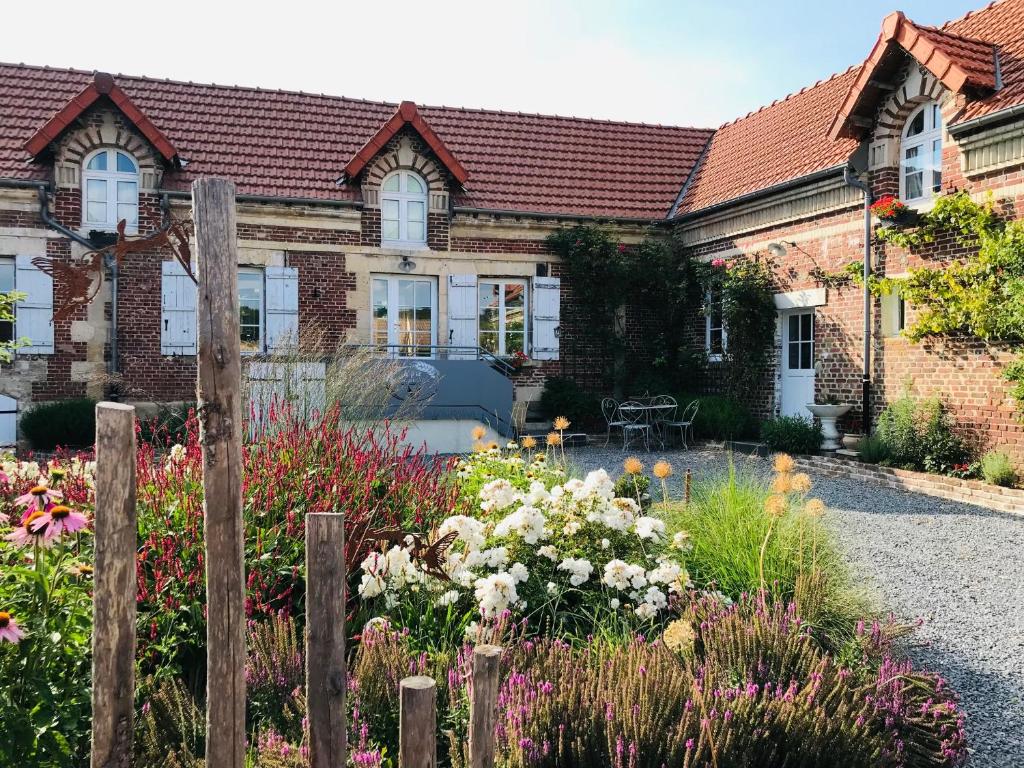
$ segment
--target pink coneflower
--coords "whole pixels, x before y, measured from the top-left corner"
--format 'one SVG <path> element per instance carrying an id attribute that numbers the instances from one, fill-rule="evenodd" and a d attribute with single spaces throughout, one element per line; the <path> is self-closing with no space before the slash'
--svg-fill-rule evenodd
<path id="1" fill-rule="evenodd" d="M 55 503 L 64 497 L 60 492 L 50 488 L 46 485 L 41 483 L 34 486 L 26 493 L 18 497 L 14 500 L 14 504 L 18 506 L 25 506 L 31 511 L 34 507 L 38 509 L 42 509 L 48 504 Z"/>
<path id="2" fill-rule="evenodd" d="M 0 641 L 6 641 L 15 644 L 19 643 L 24 635 L 24 631 L 18 626 L 16 621 L 8 612 L 0 611 Z"/>
<path id="3" fill-rule="evenodd" d="M 87 525 L 87 518 L 82 514 L 62 505 L 55 505 L 36 518 L 32 527 L 32 532 L 36 533 L 45 528 L 45 536 L 48 541 L 58 536 L 63 532 L 73 533 L 82 529 Z"/>
<path id="4" fill-rule="evenodd" d="M 5 539 L 19 546 L 28 547 L 38 546 L 49 547 L 52 543 L 46 536 L 46 526 L 35 527 L 37 522 L 45 513 L 40 510 L 35 510 L 29 514 L 21 524 L 13 531 L 5 536 Z"/>

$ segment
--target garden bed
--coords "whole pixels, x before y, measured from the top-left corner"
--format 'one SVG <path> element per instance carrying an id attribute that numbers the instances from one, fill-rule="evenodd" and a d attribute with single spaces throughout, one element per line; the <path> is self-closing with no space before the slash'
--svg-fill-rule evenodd
<path id="1" fill-rule="evenodd" d="M 921 472 L 870 465 L 859 461 L 835 457 L 815 456 L 801 456 L 796 458 L 797 464 L 805 470 L 830 476 L 843 476 L 871 482 L 885 487 L 906 490 L 940 498 L 971 504 L 998 511 L 1024 514 L 1024 489 L 1006 488 L 992 485 L 976 480 L 961 479 Z"/>

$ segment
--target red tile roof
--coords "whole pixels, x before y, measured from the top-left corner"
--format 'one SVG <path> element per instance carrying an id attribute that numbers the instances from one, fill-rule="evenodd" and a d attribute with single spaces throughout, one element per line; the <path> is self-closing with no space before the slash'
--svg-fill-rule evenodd
<path id="1" fill-rule="evenodd" d="M 415 104 L 410 101 L 403 101 L 395 113 L 367 142 L 344 167 L 343 172 L 347 178 L 354 179 L 362 170 L 387 144 L 399 131 L 404 125 L 410 125 L 415 129 L 459 184 L 465 184 L 469 174 L 419 113 Z"/>
<path id="2" fill-rule="evenodd" d="M 718 130 L 686 190 L 677 214 L 688 214 L 801 177 L 845 163 L 859 144 L 855 139 L 832 140 L 828 134 L 832 118 L 858 71 L 853 68 L 723 126 Z"/>
<path id="3" fill-rule="evenodd" d="M 847 135 L 830 136 L 832 124 L 855 84 L 872 62 L 868 61 L 719 128 L 687 187 L 675 215 L 686 215 L 846 163 L 859 144 L 857 139 Z M 942 71 L 946 58 L 951 63 L 945 74 L 955 84 L 954 72 L 963 73 L 965 87 L 972 92 L 965 108 L 951 121 L 953 125 L 1024 103 L 1024 0 L 1001 0 L 937 28 L 908 24 L 907 44 L 914 48 L 918 39 L 911 39 L 910 30 L 927 43 L 932 53 L 931 65 Z M 995 67 L 989 68 L 987 55 L 998 47 L 1001 87 L 993 92 L 985 90 L 990 83 L 994 84 Z"/>
<path id="4" fill-rule="evenodd" d="M 477 208 L 621 218 L 664 218 L 712 130 L 441 107 L 419 107 L 418 113 L 469 176 L 464 190 L 455 196 L 454 204 Z M 188 167 L 169 171 L 163 177 L 166 188 L 184 190 L 196 177 L 218 175 L 234 179 L 240 193 L 328 200 L 358 200 L 359 189 L 336 184 L 345 166 L 394 114 L 400 105 L 311 94 L 177 82 L 119 75 L 115 83 L 153 124 L 160 127 Z M 0 178 L 43 180 L 50 175 L 45 164 L 32 162 L 23 145 L 93 80 L 92 72 L 0 64 Z"/>
<path id="5" fill-rule="evenodd" d="M 1024 104 L 1024 0 L 1002 0 L 944 25 L 941 29 L 946 32 L 974 39 L 983 40 L 993 43 L 998 47 L 1001 81 L 1001 88 L 982 99 L 970 101 L 953 123 L 961 123 L 1006 109 Z"/>
<path id="6" fill-rule="evenodd" d="M 833 138 L 844 136 L 862 137 L 868 127 L 878 102 L 886 96 L 889 86 L 885 83 L 902 68 L 904 59 L 900 51 L 904 51 L 926 68 L 949 90 L 955 93 L 989 94 L 996 88 L 996 50 L 994 44 L 960 36 L 937 28 L 917 25 L 898 11 L 884 18 L 880 35 L 839 109 L 831 130 Z"/>

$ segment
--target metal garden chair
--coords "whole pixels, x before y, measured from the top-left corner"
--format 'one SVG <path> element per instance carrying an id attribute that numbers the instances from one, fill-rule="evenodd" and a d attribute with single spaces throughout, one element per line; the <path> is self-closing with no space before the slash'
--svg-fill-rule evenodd
<path id="1" fill-rule="evenodd" d="M 687 433 L 692 441 L 693 438 L 693 426 L 699 407 L 699 400 L 693 400 L 686 406 L 681 417 L 677 420 L 665 421 L 666 428 L 678 428 L 680 431 L 681 439 L 684 449 L 688 450 Z"/>
<path id="2" fill-rule="evenodd" d="M 648 419 L 648 410 L 642 403 L 635 401 L 626 401 L 619 406 L 619 413 L 624 423 L 622 427 L 623 433 L 623 452 L 630 445 L 635 438 L 642 437 L 646 451 L 650 452 L 650 440 L 652 433 L 652 427 Z"/>

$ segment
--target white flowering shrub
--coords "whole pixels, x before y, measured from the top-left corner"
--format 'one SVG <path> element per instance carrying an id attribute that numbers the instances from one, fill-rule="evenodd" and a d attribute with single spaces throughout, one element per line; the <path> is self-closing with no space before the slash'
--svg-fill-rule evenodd
<path id="1" fill-rule="evenodd" d="M 667 609 L 671 596 L 683 593 L 690 585 L 683 557 L 688 543 L 683 539 L 667 540 L 663 520 L 643 514 L 635 499 L 615 497 L 613 481 L 603 469 L 592 472 L 583 479 L 572 479 L 548 485 L 543 481 L 564 478 L 542 460 L 521 467 L 518 475 L 486 478 L 497 463 L 508 459 L 499 452 L 483 452 L 464 462 L 459 469 L 481 479 L 472 507 L 473 515 L 455 515 L 441 522 L 434 539 L 454 532 L 456 537 L 442 564 L 449 581 L 430 576 L 399 546 L 385 553 L 371 553 L 363 562 L 358 591 L 364 600 L 381 602 L 382 612 L 400 618 L 444 610 L 449 618 L 473 629 L 481 622 L 513 617 L 524 618 L 535 627 L 563 633 L 593 628 L 595 622 L 647 623 Z M 522 483 L 528 467 L 536 467 L 535 476 Z"/>
<path id="2" fill-rule="evenodd" d="M 508 490 L 527 491 L 533 482 L 538 481 L 548 488 L 565 481 L 566 474 L 554 457 L 550 457 L 545 453 L 525 449 L 515 443 L 509 443 L 504 449 L 494 446 L 477 451 L 459 461 L 454 470 L 461 490 L 461 497 L 476 509 L 480 509 L 479 504 L 487 503 L 489 507 L 485 511 L 490 511 L 490 505 L 509 501 Z M 483 497 L 481 493 L 486 486 L 491 486 Z"/>

